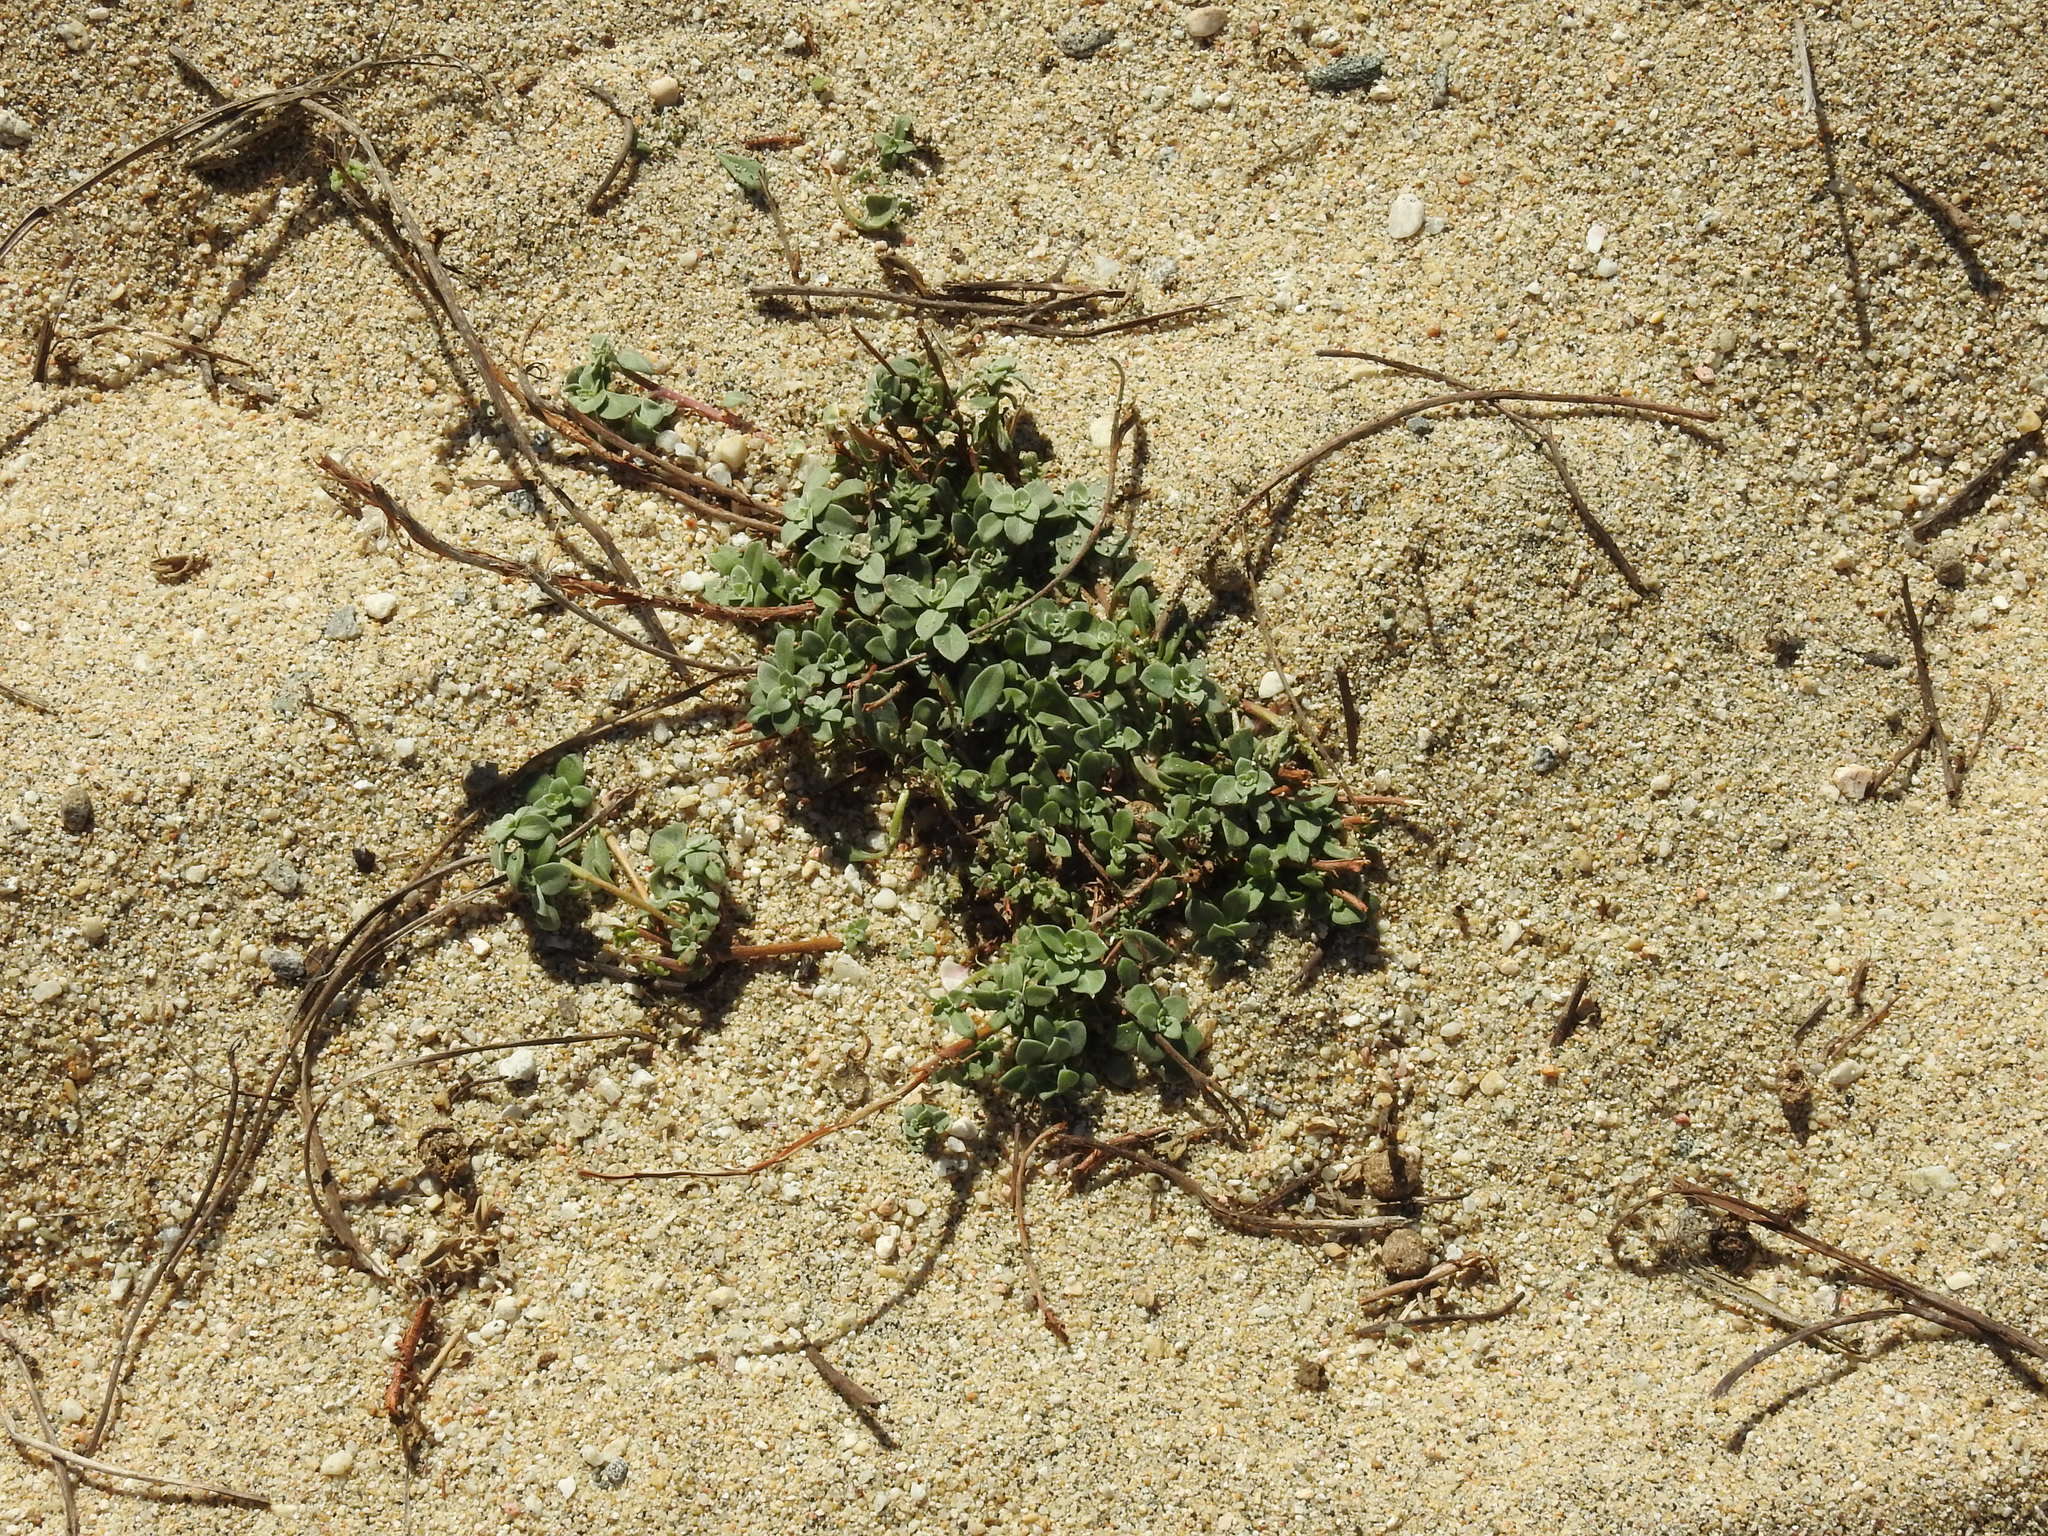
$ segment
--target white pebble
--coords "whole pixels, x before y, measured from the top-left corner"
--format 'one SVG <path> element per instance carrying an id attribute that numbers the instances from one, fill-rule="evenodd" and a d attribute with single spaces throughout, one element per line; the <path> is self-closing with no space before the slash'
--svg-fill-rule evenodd
<path id="1" fill-rule="evenodd" d="M 509 1323 L 519 1319 L 524 1310 L 524 1302 L 515 1295 L 506 1294 L 498 1297 L 492 1303 L 492 1314 L 496 1319 Z"/>
<path id="2" fill-rule="evenodd" d="M 711 456 L 715 462 L 736 475 L 745 469 L 751 450 L 751 444 L 745 435 L 735 431 L 722 434 L 713 446 Z"/>
<path id="3" fill-rule="evenodd" d="M 1602 279 L 1612 279 L 1619 275 L 1620 268 L 1619 264 L 1613 257 L 1602 257 L 1598 262 L 1595 268 L 1596 276 Z"/>
<path id="4" fill-rule="evenodd" d="M 730 1286 L 718 1286 L 706 1298 L 706 1305 L 713 1311 L 721 1311 L 733 1305 L 738 1299 L 738 1291 Z"/>
<path id="5" fill-rule="evenodd" d="M 27 120 L 11 110 L 0 109 L 0 148 L 16 148 L 27 144 L 33 136 L 33 127 Z"/>
<path id="6" fill-rule="evenodd" d="M 1673 775 L 1668 772 L 1659 772 L 1652 777 L 1649 783 L 1650 792 L 1654 795 L 1661 796 L 1668 794 L 1673 788 L 1675 781 Z"/>
<path id="7" fill-rule="evenodd" d="M 363 613 L 374 622 L 383 623 L 391 619 L 395 612 L 398 600 L 395 594 L 387 592 L 374 592 L 361 595 L 358 602 Z"/>
<path id="8" fill-rule="evenodd" d="M 1585 239 L 1585 248 L 1588 253 L 1595 256 L 1600 255 L 1608 236 L 1607 226 L 1597 222 L 1589 226 Z"/>
<path id="9" fill-rule="evenodd" d="M 346 1448 L 332 1452 L 320 1462 L 319 1471 L 322 1476 L 330 1478 L 339 1478 L 348 1475 L 354 1467 L 355 1454 L 353 1449 Z"/>
<path id="10" fill-rule="evenodd" d="M 1930 1165 L 1910 1170 L 1904 1175 L 1904 1181 L 1909 1191 L 1918 1197 L 1951 1192 L 1959 1187 L 1960 1181 L 1950 1169 L 1943 1165 Z"/>
<path id="11" fill-rule="evenodd" d="M 395 738 L 392 744 L 393 758 L 401 764 L 411 764 L 417 760 L 419 753 L 419 744 L 416 738 L 408 736 Z"/>
<path id="12" fill-rule="evenodd" d="M 504 1081 L 517 1083 L 530 1082 L 537 1078 L 539 1066 L 537 1056 L 531 1048 L 522 1047 L 515 1050 L 497 1063 L 496 1070 L 499 1077 Z"/>
<path id="13" fill-rule="evenodd" d="M 870 904 L 875 910 L 885 912 L 893 911 L 898 907 L 900 900 L 899 894 L 892 889 L 877 889 L 869 899 Z"/>
<path id="14" fill-rule="evenodd" d="M 1853 1057 L 1836 1063 L 1825 1075 L 1825 1080 L 1828 1085 L 1837 1089 L 1846 1089 L 1862 1079 L 1865 1075 L 1867 1070 L 1864 1064 Z"/>
<path id="15" fill-rule="evenodd" d="M 1388 216 L 1388 233 L 1394 240 L 1407 240 L 1420 233 L 1424 225 L 1425 209 L 1421 198 L 1413 193 L 1405 192 L 1393 199 Z"/>
<path id="16" fill-rule="evenodd" d="M 1874 770 L 1865 764 L 1851 763 L 1840 766 L 1831 774 L 1831 782 L 1843 799 L 1853 802 L 1861 800 L 1867 795 L 1876 776 Z"/>
<path id="17" fill-rule="evenodd" d="M 1464 1038 L 1468 1031 L 1468 1026 L 1463 1020 L 1453 1019 L 1447 1021 L 1438 1028 L 1439 1038 L 1447 1044 L 1454 1044 Z"/>
<path id="18" fill-rule="evenodd" d="M 1226 28 L 1228 21 L 1227 11 L 1222 6 L 1203 6 L 1189 12 L 1184 21 L 1185 31 L 1190 38 L 1198 40 L 1208 40 L 1220 35 Z"/>
<path id="19" fill-rule="evenodd" d="M 62 996 L 66 989 L 66 981 L 54 978 L 36 983 L 30 990 L 31 1001 L 36 1004 L 43 1004 L 53 1001 Z"/>
<path id="20" fill-rule="evenodd" d="M 647 85 L 648 97 L 655 107 L 662 109 L 672 108 L 680 102 L 682 95 L 681 83 L 671 75 L 659 75 L 650 80 Z"/>
<path id="21" fill-rule="evenodd" d="M 1286 691 L 1286 681 L 1279 671 L 1269 670 L 1261 678 L 1257 686 L 1257 692 L 1260 700 L 1272 700 Z"/>

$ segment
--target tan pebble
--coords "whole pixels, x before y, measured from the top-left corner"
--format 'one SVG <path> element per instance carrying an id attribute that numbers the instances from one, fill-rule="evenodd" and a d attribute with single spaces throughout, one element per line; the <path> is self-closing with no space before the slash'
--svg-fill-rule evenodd
<path id="1" fill-rule="evenodd" d="M 2030 407 L 2022 411 L 2015 424 L 2017 432 L 2022 435 L 2029 435 L 2040 432 L 2043 426 L 2042 417 L 2036 409 Z"/>
<path id="2" fill-rule="evenodd" d="M 673 107 L 680 102 L 682 95 L 681 83 L 673 76 L 664 74 L 652 78 L 647 85 L 649 100 L 658 108 L 665 109 Z"/>
<path id="3" fill-rule="evenodd" d="M 1219 6 L 1204 6 L 1191 11 L 1185 19 L 1184 25 L 1188 36 L 1197 40 L 1209 40 L 1221 34 L 1227 26 L 1228 18 L 1226 10 Z"/>
<path id="4" fill-rule="evenodd" d="M 738 432 L 727 432 L 719 437 L 712 450 L 712 459 L 737 475 L 745 468 L 751 451 L 751 444 L 745 436 Z"/>
<path id="5" fill-rule="evenodd" d="M 1403 1227 L 1390 1232 L 1382 1243 L 1381 1254 L 1382 1265 L 1389 1281 L 1413 1280 L 1428 1272 L 1434 1261 L 1434 1256 L 1428 1246 L 1412 1229 Z"/>
<path id="6" fill-rule="evenodd" d="M 1875 778 L 1875 771 L 1866 765 L 1855 763 L 1850 763 L 1837 768 L 1831 776 L 1831 783 L 1846 801 L 1859 801 L 1867 795 Z"/>

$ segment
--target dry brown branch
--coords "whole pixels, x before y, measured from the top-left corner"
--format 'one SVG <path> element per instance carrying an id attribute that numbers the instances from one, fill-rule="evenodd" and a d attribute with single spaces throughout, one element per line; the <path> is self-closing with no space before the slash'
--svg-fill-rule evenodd
<path id="1" fill-rule="evenodd" d="M 1901 574 L 1900 593 L 1904 620 L 1914 657 L 1916 678 L 1924 719 L 1942 767 L 1948 797 L 1952 802 L 1960 792 L 1960 776 L 1950 750 L 1949 740 L 1941 722 L 1937 699 L 1931 675 L 1920 613 L 1913 597 L 1909 578 Z"/>
<path id="2" fill-rule="evenodd" d="M 1136 1147 L 1065 1132 L 1056 1138 L 1061 1146 L 1123 1160 L 1160 1177 L 1198 1201 L 1221 1225 L 1256 1235 L 1321 1236 L 1383 1232 L 1409 1223 L 1409 1219 L 1398 1215 L 1351 1218 L 1282 1217 L 1267 1215 L 1246 1202 L 1214 1194 L 1189 1173 Z"/>
<path id="3" fill-rule="evenodd" d="M 1860 263 L 1853 236 L 1832 131 L 1810 55 L 1803 18 L 1794 20 L 1792 33 L 1793 55 L 1805 102 L 1815 122 L 1817 138 L 1827 172 L 1826 189 L 1834 203 L 1860 346 L 1867 354 L 1873 339 Z"/>
<path id="4" fill-rule="evenodd" d="M 1027 1143 L 1020 1143 L 1013 1161 L 1009 1193 L 1020 1249 L 1033 1304 L 1045 1326 L 1063 1346 L 1070 1346 L 1070 1339 L 1063 1322 L 1046 1298 L 1036 1262 L 1026 1212 L 1026 1193 L 1030 1176 L 1032 1159 L 1047 1140 L 1064 1132 L 1067 1126 L 1062 1122 L 1043 1129 Z"/>
<path id="5" fill-rule="evenodd" d="M 1944 242 L 1956 257 L 1972 290 L 1986 300 L 1995 300 L 2005 292 L 2005 285 L 1989 275 L 1968 238 L 1964 217 L 1945 199 L 1917 185 L 1898 173 L 1886 167 L 1885 173 L 1915 207 L 1934 223 Z"/>
<path id="6" fill-rule="evenodd" d="M 1673 1192 L 1780 1235 L 1855 1272 L 1865 1286 L 1896 1296 L 1906 1303 L 1904 1310 L 1964 1335 L 2039 1361 L 2048 1362 L 2048 1346 L 2017 1328 L 1993 1318 L 1973 1307 L 1884 1269 L 1797 1227 L 1788 1217 L 1737 1197 L 1711 1190 L 1682 1178 L 1673 1178 L 1668 1186 Z"/>
<path id="7" fill-rule="evenodd" d="M 57 1431 L 49 1416 L 40 1383 L 40 1369 L 34 1358 L 10 1335 L 0 1331 L 0 1347 L 5 1347 L 14 1357 L 23 1370 L 33 1410 L 43 1441 L 57 1441 Z M 75 1481 L 70 1466 L 62 1459 L 52 1457 L 51 1469 L 57 1482 L 65 1518 L 66 1536 L 79 1536 L 80 1520 L 76 1497 Z M 12 1415 L 8 1412 L 6 1422 L 11 1433 L 13 1426 Z M 0 1400 L 0 1413 L 6 1413 L 4 1400 Z"/>
<path id="8" fill-rule="evenodd" d="M 596 84 L 586 84 L 584 88 L 587 94 L 601 102 L 619 122 L 621 128 L 620 139 L 614 156 L 585 203 L 585 213 L 596 216 L 634 158 L 637 139 L 637 126 L 633 117 L 617 100 L 607 88 Z"/>
<path id="9" fill-rule="evenodd" d="M 2029 451 L 2041 451 L 2043 444 L 2042 432 L 2038 430 L 2014 436 L 1987 467 L 1975 476 L 1941 507 L 1910 528 L 1912 538 L 1924 543 L 1940 532 L 1979 510 Z"/>
<path id="10" fill-rule="evenodd" d="M 1497 401 L 1488 402 L 1494 411 L 1536 443 L 1549 462 L 1583 528 L 1599 550 L 1609 559 L 1630 589 L 1643 597 L 1650 595 L 1654 588 L 1642 578 L 1603 522 L 1595 514 L 1572 473 L 1556 436 L 1545 424 L 1521 412 L 1512 411 Z M 1463 390 L 1473 390 L 1476 386 L 1447 374 L 1414 363 L 1374 353 L 1344 349 L 1322 349 L 1315 355 L 1368 361 Z"/>
<path id="11" fill-rule="evenodd" d="M 1781 1351 L 1801 1342 L 1823 1339 L 1835 1330 L 1855 1324 L 1906 1315 L 1910 1309 L 1900 1307 L 1886 1307 L 1833 1317 L 1800 1327 L 1758 1349 L 1723 1376 L 1709 1392 L 1709 1399 L 1720 1399 L 1748 1372 Z"/>

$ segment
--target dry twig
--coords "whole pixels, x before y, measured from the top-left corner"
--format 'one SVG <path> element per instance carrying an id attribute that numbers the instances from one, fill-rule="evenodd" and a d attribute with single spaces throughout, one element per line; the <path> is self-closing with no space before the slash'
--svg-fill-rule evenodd
<path id="1" fill-rule="evenodd" d="M 1792 34 L 1794 61 L 1808 108 L 1815 121 L 1817 138 L 1827 171 L 1826 190 L 1834 203 L 1860 346 L 1867 354 L 1873 341 L 1866 294 L 1846 203 L 1846 197 L 1838 163 L 1834 137 L 1811 60 L 1803 18 L 1794 20 Z"/>

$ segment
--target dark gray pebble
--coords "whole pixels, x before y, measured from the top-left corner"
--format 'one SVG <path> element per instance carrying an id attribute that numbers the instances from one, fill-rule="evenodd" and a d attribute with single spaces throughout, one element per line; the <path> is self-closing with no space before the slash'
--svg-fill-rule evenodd
<path id="1" fill-rule="evenodd" d="M 304 955 L 299 950 L 288 948 L 263 948 L 259 956 L 279 982 L 289 985 L 299 985 L 307 979 L 307 969 Z"/>
<path id="2" fill-rule="evenodd" d="M 1334 93 L 1368 89 L 1384 75 L 1384 62 L 1378 55 L 1351 55 L 1309 72 L 1306 81 L 1312 90 Z"/>
<path id="3" fill-rule="evenodd" d="M 75 785 L 66 790 L 60 801 L 60 820 L 64 831 L 73 835 L 83 835 L 93 828 L 95 817 L 95 807 L 88 791 L 84 785 Z"/>
<path id="4" fill-rule="evenodd" d="M 1547 743 L 1539 743 L 1531 751 L 1529 757 L 1529 765 L 1534 772 L 1540 775 L 1552 773 L 1560 764 L 1561 760 L 1559 753 Z"/>
<path id="5" fill-rule="evenodd" d="M 327 620 L 323 632 L 324 638 L 337 641 L 346 641 L 358 639 L 362 633 L 360 617 L 353 606 L 345 606 L 334 611 Z"/>
<path id="6" fill-rule="evenodd" d="M 1062 26 L 1054 36 L 1055 45 L 1063 55 L 1072 60 L 1085 61 L 1115 40 L 1116 34 L 1113 29 L 1075 19 Z"/>

